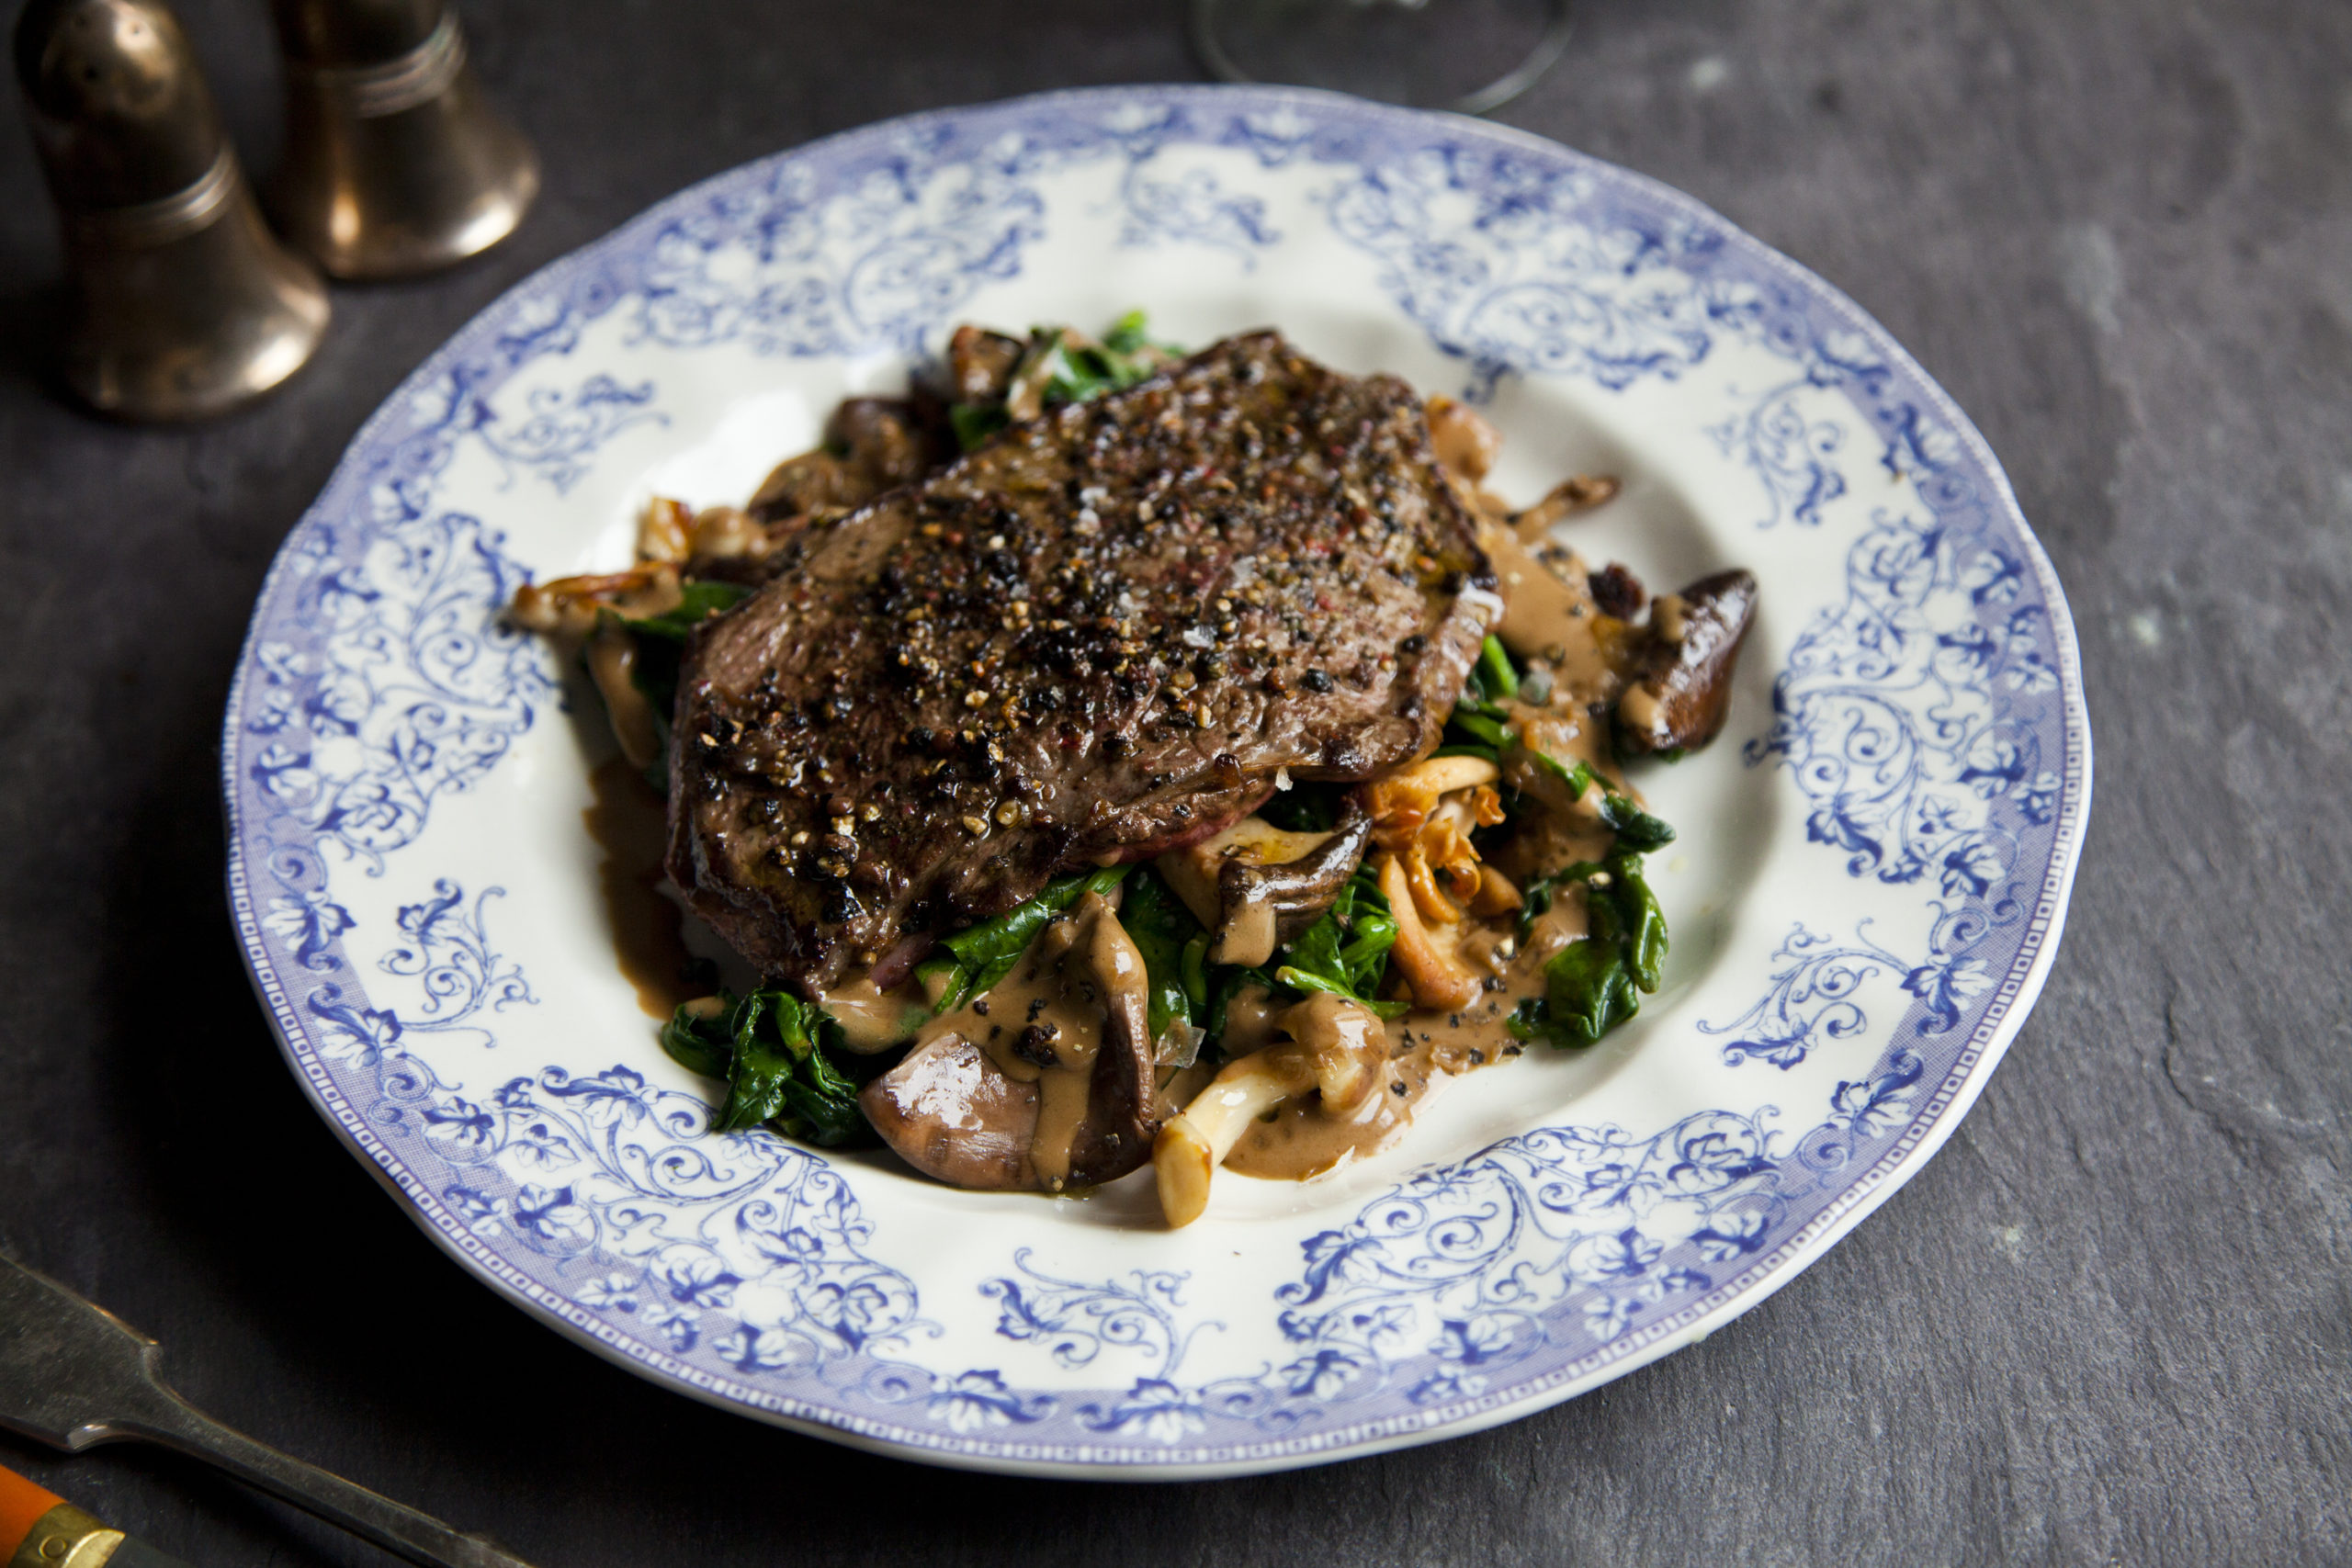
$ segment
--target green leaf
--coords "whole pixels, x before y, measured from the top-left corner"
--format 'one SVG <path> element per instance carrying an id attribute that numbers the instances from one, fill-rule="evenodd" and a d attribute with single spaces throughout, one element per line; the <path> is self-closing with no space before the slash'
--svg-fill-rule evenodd
<path id="1" fill-rule="evenodd" d="M 1614 857 L 1611 863 L 1611 883 L 1610 893 L 1624 930 L 1622 939 L 1633 981 L 1643 993 L 1655 992 L 1661 982 L 1663 964 L 1668 949 L 1668 937 L 1662 908 L 1643 874 L 1638 855 Z"/>
<path id="2" fill-rule="evenodd" d="M 729 1073 L 729 1093 L 713 1125 L 718 1132 L 743 1131 L 775 1117 L 786 1108 L 785 1089 L 802 1060 L 816 1051 L 804 1003 L 787 992 L 763 988 L 739 998 L 728 1018 L 734 1052 Z"/>
<path id="3" fill-rule="evenodd" d="M 763 988 L 738 998 L 722 992 L 718 1009 L 692 1003 L 678 1009 L 661 1032 L 664 1051 L 692 1071 L 726 1081 L 729 1091 L 711 1124 L 714 1131 L 739 1132 L 765 1123 L 790 1136 L 830 1148 L 868 1140 L 872 1134 L 857 1105 L 858 1086 L 839 1068 L 818 1036 L 820 1031 L 837 1032 L 827 1014 L 786 991 Z"/>
<path id="4" fill-rule="evenodd" d="M 1619 854 L 1603 865 L 1581 863 L 1531 883 L 1525 923 L 1546 909 L 1566 886 L 1584 886 L 1589 934 L 1555 955 L 1545 965 L 1546 994 L 1523 1001 L 1510 1023 L 1513 1033 L 1522 1039 L 1543 1039 L 1567 1048 L 1590 1044 L 1638 1013 L 1641 996 L 1657 989 L 1669 942 L 1662 909 L 1643 875 L 1639 855 Z"/>
<path id="5" fill-rule="evenodd" d="M 1484 698 L 1489 704 L 1517 698 L 1521 681 L 1508 653 L 1498 637 L 1490 635 L 1484 639 L 1477 669 Z"/>
<path id="6" fill-rule="evenodd" d="M 1170 357 L 1181 356 L 1184 350 L 1171 344 L 1153 342 L 1148 334 L 1146 312 L 1137 309 L 1124 315 L 1106 332 L 1102 339 L 1103 347 L 1116 355 L 1133 356 L 1153 352 Z"/>
<path id="7" fill-rule="evenodd" d="M 1410 1004 L 1403 1000 L 1381 999 L 1366 997 L 1321 975 L 1284 964 L 1274 971 L 1274 978 L 1282 985 L 1301 992 L 1324 992 L 1342 997 L 1356 1002 L 1385 1020 L 1392 1020 L 1408 1010 Z"/>
<path id="8" fill-rule="evenodd" d="M 801 1059 L 784 1089 L 784 1099 L 790 1112 L 783 1121 L 785 1131 L 822 1146 L 835 1147 L 866 1139 L 870 1130 L 857 1104 L 858 1086 L 842 1075 L 820 1047 Z"/>
<path id="9" fill-rule="evenodd" d="M 1523 902 L 1520 916 L 1522 934 L 1553 906 L 1560 892 L 1569 886 L 1586 883 L 1591 875 L 1604 869 L 1598 862 L 1579 862 L 1532 879 L 1522 891 Z"/>
<path id="10" fill-rule="evenodd" d="M 1645 853 L 1674 841 L 1677 836 L 1674 829 L 1664 821 L 1633 806 L 1622 796 L 1606 797 L 1607 805 L 1623 801 L 1627 809 L 1615 815 L 1610 825 L 1616 830 L 1616 848 L 1628 852 Z"/>
<path id="11" fill-rule="evenodd" d="M 960 1005 L 968 996 L 984 995 L 1006 976 L 1042 930 L 1089 891 L 1106 894 L 1125 878 L 1133 867 L 1121 864 L 1053 881 L 1035 897 L 993 919 L 940 940 L 945 957 L 934 956 L 917 966 L 916 975 L 929 987 L 944 980 L 944 989 L 935 989 L 934 1011 L 944 1013 Z"/>
<path id="12" fill-rule="evenodd" d="M 1143 311 L 1133 311 L 1121 318 L 1099 344 L 1088 342 L 1059 326 L 1036 326 L 1013 377 L 1017 380 L 1036 378 L 1041 404 L 1049 407 L 1082 402 L 1142 381 L 1183 352 L 1176 346 L 1154 342 L 1148 336 Z M 1002 400 L 959 402 L 949 409 L 949 421 L 962 450 L 968 453 L 1007 426 L 1011 420 Z"/>
<path id="13" fill-rule="evenodd" d="M 1677 833 L 1668 824 L 1641 809 L 1631 798 L 1604 786 L 1600 815 L 1603 822 L 1617 834 L 1616 847 L 1621 851 L 1638 853 L 1650 852 L 1674 840 Z"/>
<path id="14" fill-rule="evenodd" d="M 1450 743 L 1457 745 L 1474 745 L 1486 748 L 1496 754 L 1511 741 L 1501 721 L 1482 712 L 1457 706 L 1451 716 L 1443 738 Z"/>
<path id="15" fill-rule="evenodd" d="M 1525 998 L 1508 1022 L 1511 1032 L 1521 1040 L 1541 1040 L 1565 1049 L 1589 1046 L 1639 1012 L 1639 998 L 1617 947 L 1589 941 L 1573 944 L 1555 956 L 1545 966 L 1546 990 L 1544 996 Z"/>
<path id="16" fill-rule="evenodd" d="M 666 1054 L 689 1070 L 707 1077 L 726 1079 L 734 1050 L 728 1024 L 729 1008 L 708 1012 L 692 1012 L 693 1003 L 680 1006 L 661 1030 L 660 1042 Z"/>
<path id="17" fill-rule="evenodd" d="M 1208 940 L 1198 920 L 1155 871 L 1145 867 L 1126 882 L 1118 919 L 1146 961 L 1148 1023 L 1150 1037 L 1157 1042 L 1175 1017 L 1194 1021 L 1194 1003 L 1184 975 L 1187 955 L 1196 940 L 1204 953 Z"/>
<path id="18" fill-rule="evenodd" d="M 1181 970 L 1183 986 L 1190 1002 L 1191 1015 L 1197 1023 L 1209 1006 L 1212 993 L 1205 955 L 1212 942 L 1207 932 L 1204 931 L 1187 942 L 1182 951 Z"/>
<path id="19" fill-rule="evenodd" d="M 984 443 L 987 439 L 1006 427 L 1011 421 L 1001 402 L 957 402 L 949 411 L 950 423 L 962 451 L 970 452 Z"/>
<path id="20" fill-rule="evenodd" d="M 1617 836 L 1616 848 L 1626 852 L 1646 852 L 1676 840 L 1676 829 L 1603 782 L 1600 818 Z M 1522 740 L 1518 742 L 1538 764 L 1563 780 L 1572 798 L 1581 799 L 1599 776 L 1586 761 L 1566 762 L 1536 747 L 1527 747 Z"/>
<path id="21" fill-rule="evenodd" d="M 753 592 L 750 587 L 724 581 L 700 580 L 684 582 L 680 604 L 658 615 L 639 618 L 616 617 L 624 626 L 644 637 L 657 637 L 681 646 L 698 625 L 732 608 Z"/>
<path id="22" fill-rule="evenodd" d="M 1250 972 L 1260 982 L 1301 992 L 1321 991 L 1359 1000 L 1385 1019 L 1399 1015 L 1408 1004 L 1380 999 L 1377 993 L 1385 976 L 1388 957 L 1396 939 L 1396 923 L 1368 867 L 1360 865 L 1328 911 L 1279 953 L 1279 962 L 1270 971 Z"/>

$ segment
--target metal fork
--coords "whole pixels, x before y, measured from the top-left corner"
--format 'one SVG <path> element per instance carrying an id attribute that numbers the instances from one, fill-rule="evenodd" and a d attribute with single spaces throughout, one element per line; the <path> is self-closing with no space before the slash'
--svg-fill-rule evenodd
<path id="1" fill-rule="evenodd" d="M 0 1427 L 71 1453 L 115 1440 L 145 1440 L 184 1452 L 425 1568 L 529 1568 L 528 1564 L 484 1537 L 461 1533 L 416 1510 L 261 1444 L 209 1418 L 166 1388 L 157 1377 L 162 1348 L 110 1314 L 43 1276 L 0 1257 Z"/>

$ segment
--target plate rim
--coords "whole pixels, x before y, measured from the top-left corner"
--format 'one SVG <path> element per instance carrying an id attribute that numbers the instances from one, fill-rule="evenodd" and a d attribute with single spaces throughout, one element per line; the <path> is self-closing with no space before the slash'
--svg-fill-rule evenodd
<path id="1" fill-rule="evenodd" d="M 2054 964 L 2080 863 L 2095 785 L 2094 749 L 2077 635 L 2064 585 L 1990 445 L 1949 392 L 1885 327 L 1839 288 L 1677 186 L 1532 131 L 1438 110 L 1410 109 L 1317 89 L 1194 84 L 1136 84 L 1057 90 L 930 109 L 854 126 L 715 172 L 682 187 L 518 279 L 469 317 L 400 381 L 353 434 L 322 486 L 288 533 L 262 581 L 227 694 L 220 753 L 229 901 L 248 978 L 302 1092 L 336 1136 L 440 1248 L 503 1299 L 610 1362 L 708 1404 L 864 1451 L 959 1469 L 1069 1479 L 1183 1481 L 1263 1473 L 1361 1458 L 1487 1429 L 1565 1402 L 1710 1336 L 1786 1286 L 1923 1168 L 1968 1113 L 2022 1028 Z M 265 626 L 300 538 L 380 431 L 481 328 L 520 299 L 548 291 L 606 251 L 746 173 L 990 111 L 1125 101 L 1250 103 L 1447 128 L 1456 134 L 1584 166 L 1712 231 L 1860 333 L 1915 387 L 1990 483 L 1985 509 L 2007 523 L 2048 604 L 2064 747 L 2048 866 L 2035 893 L 2023 946 L 1946 1077 L 1933 1086 L 1898 1136 L 1805 1224 L 1753 1261 L 1746 1283 L 1712 1307 L 1687 1309 L 1503 1388 L 1406 1416 L 1392 1415 L 1251 1445 L 1245 1458 L 1162 1463 L 1013 1456 L 1014 1444 L 950 1439 L 808 1404 L 698 1369 L 642 1338 L 622 1333 L 517 1271 L 466 1229 L 298 1046 L 302 1027 L 263 936 L 245 868 L 248 843 L 240 795 L 240 713 Z"/>

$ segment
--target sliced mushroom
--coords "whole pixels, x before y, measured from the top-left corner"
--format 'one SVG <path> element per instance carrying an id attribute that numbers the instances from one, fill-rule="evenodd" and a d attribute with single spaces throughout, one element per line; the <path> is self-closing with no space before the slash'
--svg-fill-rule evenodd
<path id="1" fill-rule="evenodd" d="M 954 399 L 970 403 L 1001 400 L 1026 345 L 1019 339 L 965 322 L 951 336 L 946 356 L 947 380 Z"/>
<path id="2" fill-rule="evenodd" d="M 650 501 L 640 515 L 637 552 L 639 561 L 683 562 L 692 554 L 691 533 L 694 517 L 690 508 L 675 499 L 657 496 Z"/>
<path id="3" fill-rule="evenodd" d="M 1500 452 L 1501 435 L 1477 411 L 1451 398 L 1437 395 L 1427 401 L 1426 412 L 1433 453 L 1442 466 L 1473 487 L 1487 478 Z"/>
<path id="4" fill-rule="evenodd" d="M 1211 962 L 1253 967 L 1266 963 L 1282 944 L 1295 939 L 1330 908 L 1359 863 L 1371 835 L 1372 818 L 1351 795 L 1345 799 L 1338 825 L 1328 833 L 1291 833 L 1250 816 L 1201 843 L 1160 856 L 1156 864 L 1171 886 L 1212 932 Z"/>
<path id="5" fill-rule="evenodd" d="M 1758 585 L 1751 572 L 1737 568 L 1701 579 L 1676 595 L 1662 596 L 1653 604 L 1649 637 L 1638 676 L 1619 700 L 1616 711 L 1617 743 L 1621 750 L 1633 754 L 1694 750 L 1712 742 L 1725 722 L 1736 660 L 1755 609 Z"/>
<path id="6" fill-rule="evenodd" d="M 1371 832 L 1371 816 L 1351 794 L 1346 799 L 1337 827 L 1307 853 L 1292 860 L 1264 863 L 1238 855 L 1226 860 L 1218 873 L 1220 919 L 1208 956 L 1212 962 L 1254 967 L 1269 961 L 1278 947 L 1297 938 L 1332 906 L 1361 861 Z"/>
<path id="7" fill-rule="evenodd" d="M 774 523 L 828 508 L 859 506 L 883 491 L 922 477 L 932 458 L 931 439 L 909 400 L 854 397 L 842 401 L 827 423 L 825 446 L 785 460 L 770 473 L 744 508 L 754 522 Z"/>
<path id="8" fill-rule="evenodd" d="M 920 479 L 929 467 L 932 455 L 927 437 L 910 404 L 905 400 L 866 397 L 843 400 L 827 423 L 828 444 L 843 450 L 851 466 L 874 493 Z"/>
<path id="9" fill-rule="evenodd" d="M 1432 756 L 1368 785 L 1374 837 L 1384 847 L 1396 848 L 1410 843 L 1437 809 L 1442 797 L 1449 793 L 1493 784 L 1500 775 L 1496 762 L 1474 755 Z"/>
<path id="10" fill-rule="evenodd" d="M 1155 1175 L 1164 1213 L 1171 1228 L 1189 1224 L 1204 1211 L 1215 1168 L 1223 1162 L 1255 1118 L 1308 1092 L 1317 1093 L 1327 1112 L 1343 1112 L 1360 1104 L 1380 1085 L 1389 1044 L 1382 1020 L 1356 1001 L 1320 993 L 1286 1010 L 1275 1021 L 1289 1038 L 1229 1064 L 1182 1112 L 1160 1128 L 1154 1148 Z"/>
<path id="11" fill-rule="evenodd" d="M 622 572 L 569 577 L 543 583 L 526 583 L 517 589 L 509 611 L 514 622 L 530 631 L 563 637 L 580 637 L 594 629 L 602 610 L 610 609 L 632 617 L 655 616 L 677 606 L 682 597 L 679 574 L 675 565 L 661 562 L 645 564 Z"/>
<path id="12" fill-rule="evenodd" d="M 692 518 L 689 534 L 690 558 L 697 560 L 724 560 L 765 555 L 773 547 L 767 530 L 740 506 L 719 505 L 704 509 Z"/>
<path id="13" fill-rule="evenodd" d="M 1463 1008 L 1476 996 L 1481 983 L 1479 975 L 1463 959 L 1453 936 L 1431 931 L 1423 919 L 1402 857 L 1385 853 L 1379 863 L 1379 883 L 1398 929 L 1390 959 L 1411 990 L 1413 1001 L 1423 1007 L 1448 1010 Z"/>
<path id="14" fill-rule="evenodd" d="M 635 681 L 637 649 L 636 639 L 623 627 L 608 623 L 599 626 L 591 637 L 586 652 L 587 668 L 604 701 L 616 739 L 631 768 L 645 769 L 662 753 L 659 728 L 653 707 Z"/>
<path id="15" fill-rule="evenodd" d="M 1058 1191 L 1068 1185 L 1105 1182 L 1134 1169 L 1149 1156 L 1157 1121 L 1157 1075 L 1148 1027 L 1144 961 L 1104 899 L 1090 893 L 1064 918 L 1043 931 L 1002 984 L 933 1025 L 903 1062 L 865 1087 L 859 1102 L 876 1132 L 909 1165 L 939 1179 L 971 1189 Z"/>
<path id="16" fill-rule="evenodd" d="M 1597 508 L 1617 496 L 1622 483 L 1616 477 L 1577 475 L 1563 480 L 1532 507 L 1511 515 L 1510 524 L 1521 542 L 1531 545 L 1542 542 L 1553 525 L 1568 518 Z"/>

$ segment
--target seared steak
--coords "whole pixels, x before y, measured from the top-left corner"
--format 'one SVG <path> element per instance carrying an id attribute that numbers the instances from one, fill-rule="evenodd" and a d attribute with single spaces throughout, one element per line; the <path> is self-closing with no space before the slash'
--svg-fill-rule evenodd
<path id="1" fill-rule="evenodd" d="M 1432 455 L 1420 400 L 1399 379 L 1333 373 L 1265 332 L 1224 341 L 1140 385 L 1017 425 L 943 471 L 786 538 L 766 587 L 695 636 L 684 660 L 672 761 L 670 875 L 705 919 L 766 974 L 820 988 L 886 959 L 894 972 L 930 937 L 1010 908 L 1064 869 L 1137 858 L 1220 829 L 1291 779 L 1356 781 L 1430 750 L 1496 606 L 1487 560 Z"/>

